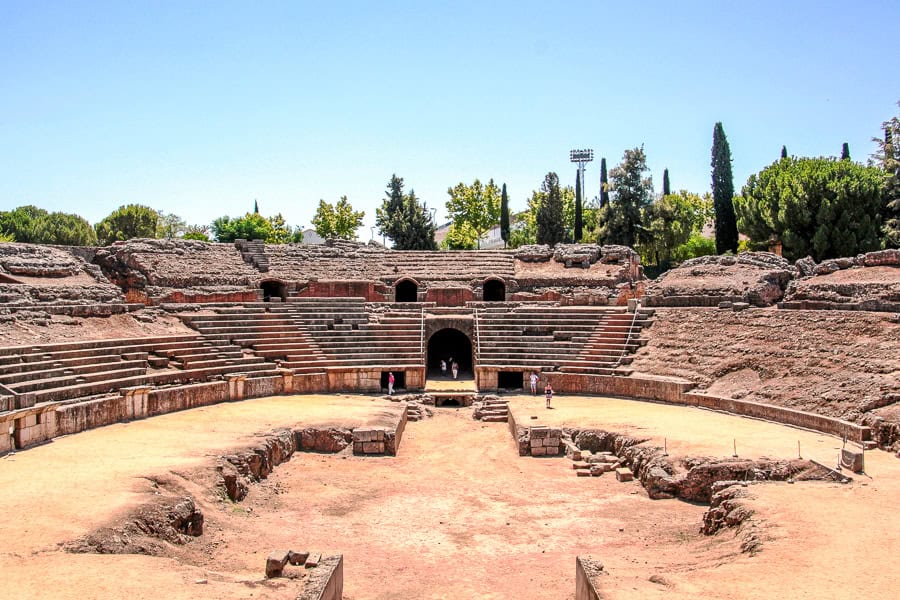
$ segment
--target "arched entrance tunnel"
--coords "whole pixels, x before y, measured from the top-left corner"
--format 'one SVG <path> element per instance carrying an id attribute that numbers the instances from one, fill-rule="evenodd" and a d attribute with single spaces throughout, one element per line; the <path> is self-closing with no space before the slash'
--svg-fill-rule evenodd
<path id="1" fill-rule="evenodd" d="M 416 283 L 408 279 L 404 279 L 396 284 L 395 289 L 395 302 L 416 302 L 418 299 L 418 287 Z"/>
<path id="2" fill-rule="evenodd" d="M 427 356 L 427 367 L 429 376 L 439 376 L 441 372 L 440 367 L 440 360 L 447 361 L 447 376 L 450 377 L 450 359 L 455 360 L 459 366 L 459 378 L 470 378 L 474 375 L 473 366 L 473 357 L 472 344 L 468 336 L 459 330 L 451 328 L 445 328 L 434 333 L 428 341 Z"/>
<path id="3" fill-rule="evenodd" d="M 286 294 L 285 285 L 283 282 L 275 280 L 267 280 L 260 283 L 260 288 L 262 289 L 265 302 L 269 302 L 272 298 L 278 298 L 281 300 L 286 300 Z"/>

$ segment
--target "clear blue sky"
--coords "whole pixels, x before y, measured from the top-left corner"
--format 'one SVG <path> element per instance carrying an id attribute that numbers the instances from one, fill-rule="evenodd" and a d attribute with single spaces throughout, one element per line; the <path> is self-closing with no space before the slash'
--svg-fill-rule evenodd
<path id="1" fill-rule="evenodd" d="M 731 146 L 736 187 L 778 157 L 782 144 L 794 155 L 836 155 L 846 140 L 856 161 L 870 156 L 880 123 L 900 111 L 900 56 L 895 45 L 900 1 L 615 2 L 403 2 L 53 2 L 0 0 L 0 211 L 24 204 L 80 214 L 95 223 L 124 203 L 142 203 L 205 225 L 220 215 L 243 215 L 257 198 L 263 215 L 281 212 L 291 225 L 309 225 L 319 198 L 333 202 L 343 195 L 366 214 L 365 240 L 389 177 L 396 172 L 443 218 L 448 186 L 477 178 L 508 183 L 513 210 L 520 209 L 548 171 L 557 171 L 564 183 L 574 184 L 574 167 L 567 161 L 570 148 L 591 147 L 613 167 L 626 149 L 644 144 L 657 191 L 668 166 L 673 188 L 708 192 L 713 123 L 722 121 Z M 599 187 L 599 160 L 587 168 L 589 197 Z"/>

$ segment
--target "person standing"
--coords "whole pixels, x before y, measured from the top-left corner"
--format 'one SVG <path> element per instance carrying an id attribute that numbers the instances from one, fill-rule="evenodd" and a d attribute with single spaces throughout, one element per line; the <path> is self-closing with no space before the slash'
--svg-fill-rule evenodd
<path id="1" fill-rule="evenodd" d="M 446 376 L 447 370 L 447 363 L 445 360 L 441 359 L 440 363 L 441 373 L 442 376 Z"/>
<path id="2" fill-rule="evenodd" d="M 530 388 L 532 395 L 537 395 L 537 390 L 539 378 L 536 371 L 532 371 L 529 377 L 530 384 Z"/>
<path id="3" fill-rule="evenodd" d="M 393 394 L 393 391 L 395 380 L 394 374 L 391 372 L 389 372 L 388 379 L 388 394 L 391 395 Z"/>
<path id="4" fill-rule="evenodd" d="M 545 387 L 546 408 L 549 409 L 551 408 L 551 402 L 553 394 L 552 386 L 549 381 L 548 381 Z"/>
<path id="5" fill-rule="evenodd" d="M 454 380 L 456 380 L 458 376 L 459 366 L 457 362 L 453 361 L 451 367 L 452 375 Z"/>

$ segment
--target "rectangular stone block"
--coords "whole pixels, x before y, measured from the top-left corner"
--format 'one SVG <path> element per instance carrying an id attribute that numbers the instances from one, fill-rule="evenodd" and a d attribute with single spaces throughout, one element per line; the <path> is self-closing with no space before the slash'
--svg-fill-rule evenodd
<path id="1" fill-rule="evenodd" d="M 269 578 L 277 577 L 281 576 L 285 565 L 288 561 L 289 551 L 277 550 L 270 553 L 267 559 L 266 566 L 266 577 Z"/>
<path id="2" fill-rule="evenodd" d="M 561 438 L 562 436 L 562 430 L 559 428 L 549 428 L 547 437 L 556 438 Z"/>
<path id="3" fill-rule="evenodd" d="M 540 438 L 533 438 L 530 440 L 530 444 L 532 448 L 542 447 L 543 445 L 544 440 Z"/>
<path id="4" fill-rule="evenodd" d="M 578 477 L 587 477 L 591 476 L 591 472 L 590 469 L 577 469 L 575 472 Z"/>
<path id="5" fill-rule="evenodd" d="M 842 449 L 841 454 L 841 467 L 849 469 L 855 473 L 860 473 L 864 470 L 863 457 L 863 453 L 848 449 Z"/>
<path id="6" fill-rule="evenodd" d="M 532 447 L 531 450 L 531 455 L 534 456 L 542 456 L 546 455 L 546 449 L 543 447 Z"/>
<path id="7" fill-rule="evenodd" d="M 377 454 L 384 453 L 385 447 L 384 442 L 364 442 L 363 445 L 363 453 L 368 454 Z"/>
<path id="8" fill-rule="evenodd" d="M 297 566 L 305 563 L 309 556 L 309 552 L 299 552 L 289 551 L 288 555 L 288 559 L 291 565 Z"/>
<path id="9" fill-rule="evenodd" d="M 560 454 L 560 447 L 558 446 L 545 446 L 546 454 L 555 456 Z"/>
<path id="10" fill-rule="evenodd" d="M 318 566 L 321 561 L 322 557 L 320 553 L 313 553 L 315 554 L 310 554 L 305 563 L 305 568 L 313 568 Z"/>
<path id="11" fill-rule="evenodd" d="M 571 463 L 574 470 L 589 468 L 591 466 L 587 463 L 579 461 Z"/>
<path id="12" fill-rule="evenodd" d="M 548 427 L 544 426 L 536 426 L 530 428 L 530 435 L 531 439 L 540 438 L 545 438 L 550 437 L 550 431 Z"/>
<path id="13" fill-rule="evenodd" d="M 558 437 L 549 437 L 544 445 L 549 446 L 559 446 L 560 444 L 560 438 Z"/>
<path id="14" fill-rule="evenodd" d="M 370 430 L 357 429 L 353 431 L 353 436 L 354 442 L 368 442 L 375 441 L 375 435 L 374 431 Z"/>
<path id="15" fill-rule="evenodd" d="M 628 482 L 633 480 L 633 474 L 630 469 L 625 467 L 621 467 L 616 469 L 616 477 L 618 481 L 623 482 Z"/>

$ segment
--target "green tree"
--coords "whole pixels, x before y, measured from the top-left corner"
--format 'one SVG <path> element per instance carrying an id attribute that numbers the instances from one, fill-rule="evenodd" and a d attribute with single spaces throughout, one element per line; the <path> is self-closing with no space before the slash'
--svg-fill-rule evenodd
<path id="1" fill-rule="evenodd" d="M 318 208 L 312 222 L 317 234 L 326 239 L 332 238 L 348 240 L 355 240 L 357 236 L 357 230 L 362 224 L 365 213 L 361 211 L 354 211 L 346 196 L 342 196 L 336 205 L 320 200 Z"/>
<path id="2" fill-rule="evenodd" d="M 209 226 L 203 225 L 190 225 L 186 227 L 183 239 L 203 241 L 210 242 L 209 234 L 210 230 Z"/>
<path id="3" fill-rule="evenodd" d="M 755 243 L 764 243 L 772 239 L 782 241 L 784 257 L 792 260 L 810 255 L 816 260 L 849 256 L 877 249 L 881 244 L 880 234 L 882 199 L 882 171 L 876 167 L 866 167 L 853 162 L 827 158 L 792 158 L 774 163 L 757 174 L 751 175 L 740 196 L 735 199 L 741 228 Z"/>
<path id="4" fill-rule="evenodd" d="M 601 184 L 600 191 L 600 198 L 599 207 L 602 208 L 609 204 L 610 199 L 609 196 L 609 187 L 607 170 L 606 159 L 601 157 L 601 169 L 600 180 Z"/>
<path id="5" fill-rule="evenodd" d="M 712 190 L 715 213 L 715 234 L 717 253 L 721 254 L 728 252 L 736 253 L 738 245 L 738 230 L 733 202 L 734 188 L 731 164 L 732 160 L 729 145 L 721 122 L 717 122 L 714 127 L 711 164 L 712 170 Z"/>
<path id="6" fill-rule="evenodd" d="M 138 238 L 154 238 L 157 232 L 158 212 L 146 206 L 135 204 L 121 206 L 94 226 L 100 245 L 108 245 L 116 241 L 121 241 Z"/>
<path id="7" fill-rule="evenodd" d="M 467 223 L 477 235 L 477 247 L 480 248 L 480 242 L 483 235 L 492 227 L 498 224 L 500 209 L 500 191 L 492 179 L 484 186 L 478 178 L 470 186 L 461 182 L 454 187 L 448 189 L 448 194 L 450 198 L 446 203 L 447 212 L 454 224 L 460 223 Z"/>
<path id="8" fill-rule="evenodd" d="M 573 240 L 576 244 L 582 240 L 583 227 L 582 200 L 582 194 L 581 175 L 580 170 L 576 170 L 576 180 L 575 199 L 573 231 Z"/>
<path id="9" fill-rule="evenodd" d="M 841 160 L 851 160 L 849 148 L 849 144 L 845 141 L 842 146 L 841 156 Z"/>
<path id="10" fill-rule="evenodd" d="M 646 210 L 642 219 L 643 225 L 639 236 L 640 242 L 638 249 L 646 265 L 652 263 L 659 267 L 668 267 L 677 248 L 687 243 L 693 235 L 699 235 L 705 225 L 712 217 L 712 196 L 702 197 L 682 190 L 676 194 L 665 195 L 653 202 Z"/>
<path id="11" fill-rule="evenodd" d="M 469 223 L 461 221 L 459 222 L 453 222 L 450 227 L 444 240 L 444 247 L 453 250 L 471 250 L 477 248 L 478 236 Z"/>
<path id="12" fill-rule="evenodd" d="M 36 221 L 47 216 L 49 212 L 32 205 L 28 205 L 15 208 L 11 211 L 4 211 L 0 212 L 0 233 L 16 242 L 25 243 L 38 243 L 33 241 L 33 228 Z"/>
<path id="13" fill-rule="evenodd" d="M 900 117 L 895 116 L 881 125 L 884 132 L 883 139 L 874 137 L 873 141 L 879 145 L 874 157 L 874 164 L 881 168 L 882 175 L 883 210 L 882 208 L 884 244 L 887 247 L 900 248 L 900 142 Z"/>
<path id="14" fill-rule="evenodd" d="M 500 219 L 500 229 L 501 237 L 504 242 L 504 247 L 508 247 L 510 239 L 510 219 L 507 189 L 505 182 L 502 186 L 501 196 Z"/>
<path id="15" fill-rule="evenodd" d="M 395 174 L 393 174 L 388 184 L 386 192 L 387 198 L 382 202 L 382 206 L 376 209 L 376 224 L 381 234 L 390 238 L 396 247 L 398 241 L 403 240 L 406 227 L 403 212 L 405 196 L 403 192 L 404 180 Z"/>
<path id="16" fill-rule="evenodd" d="M 700 234 L 695 234 L 690 237 L 686 243 L 680 245 L 674 249 L 672 256 L 672 260 L 679 263 L 689 259 L 701 256 L 716 255 L 715 239 L 707 237 Z"/>
<path id="17" fill-rule="evenodd" d="M 94 229 L 89 222 L 79 215 L 56 212 L 39 217 L 32 222 L 30 238 L 33 243 L 78 246 L 91 246 L 97 244 L 97 237 Z"/>
<path id="18" fill-rule="evenodd" d="M 605 244 L 619 244 L 634 247 L 638 240 L 638 233 L 642 225 L 643 212 L 651 203 L 653 196 L 653 179 L 645 175 L 648 171 L 644 149 L 640 147 L 624 151 L 623 162 L 610 171 L 610 182 L 609 187 L 612 192 L 612 201 L 601 208 L 598 241 Z"/>
<path id="19" fill-rule="evenodd" d="M 237 239 L 256 240 L 266 241 L 272 234 L 272 223 L 260 214 L 247 212 L 243 217 L 232 218 L 228 216 L 219 217 L 213 221 L 211 227 L 214 238 L 219 242 L 230 243 Z"/>
<path id="20" fill-rule="evenodd" d="M 180 217 L 171 213 L 167 214 L 162 211 L 158 211 L 158 217 L 156 233 L 155 237 L 163 239 L 170 239 L 182 237 L 187 230 L 187 223 Z"/>
<path id="21" fill-rule="evenodd" d="M 388 184 L 386 192 L 386 198 L 382 201 L 382 206 L 376 209 L 376 224 L 381 234 L 391 238 L 394 249 L 405 250 L 437 250 L 437 245 L 434 239 L 435 229 L 434 222 L 425 204 L 419 201 L 412 189 L 408 195 L 403 193 L 404 181 L 394 174 Z"/>
<path id="22" fill-rule="evenodd" d="M 666 167 L 663 174 L 662 193 L 663 196 L 667 196 L 671 194 L 670 184 L 669 177 L 669 173 Z"/>
<path id="23" fill-rule="evenodd" d="M 558 176 L 555 172 L 549 172 L 542 183 L 541 190 L 543 196 L 535 216 L 536 224 L 536 240 L 538 244 L 546 244 L 553 246 L 565 240 L 564 208 L 560 191 Z"/>
<path id="24" fill-rule="evenodd" d="M 780 156 L 782 159 L 787 158 L 788 158 L 788 155 L 785 144 L 784 146 L 783 144 L 781 151 L 781 155 Z"/>

